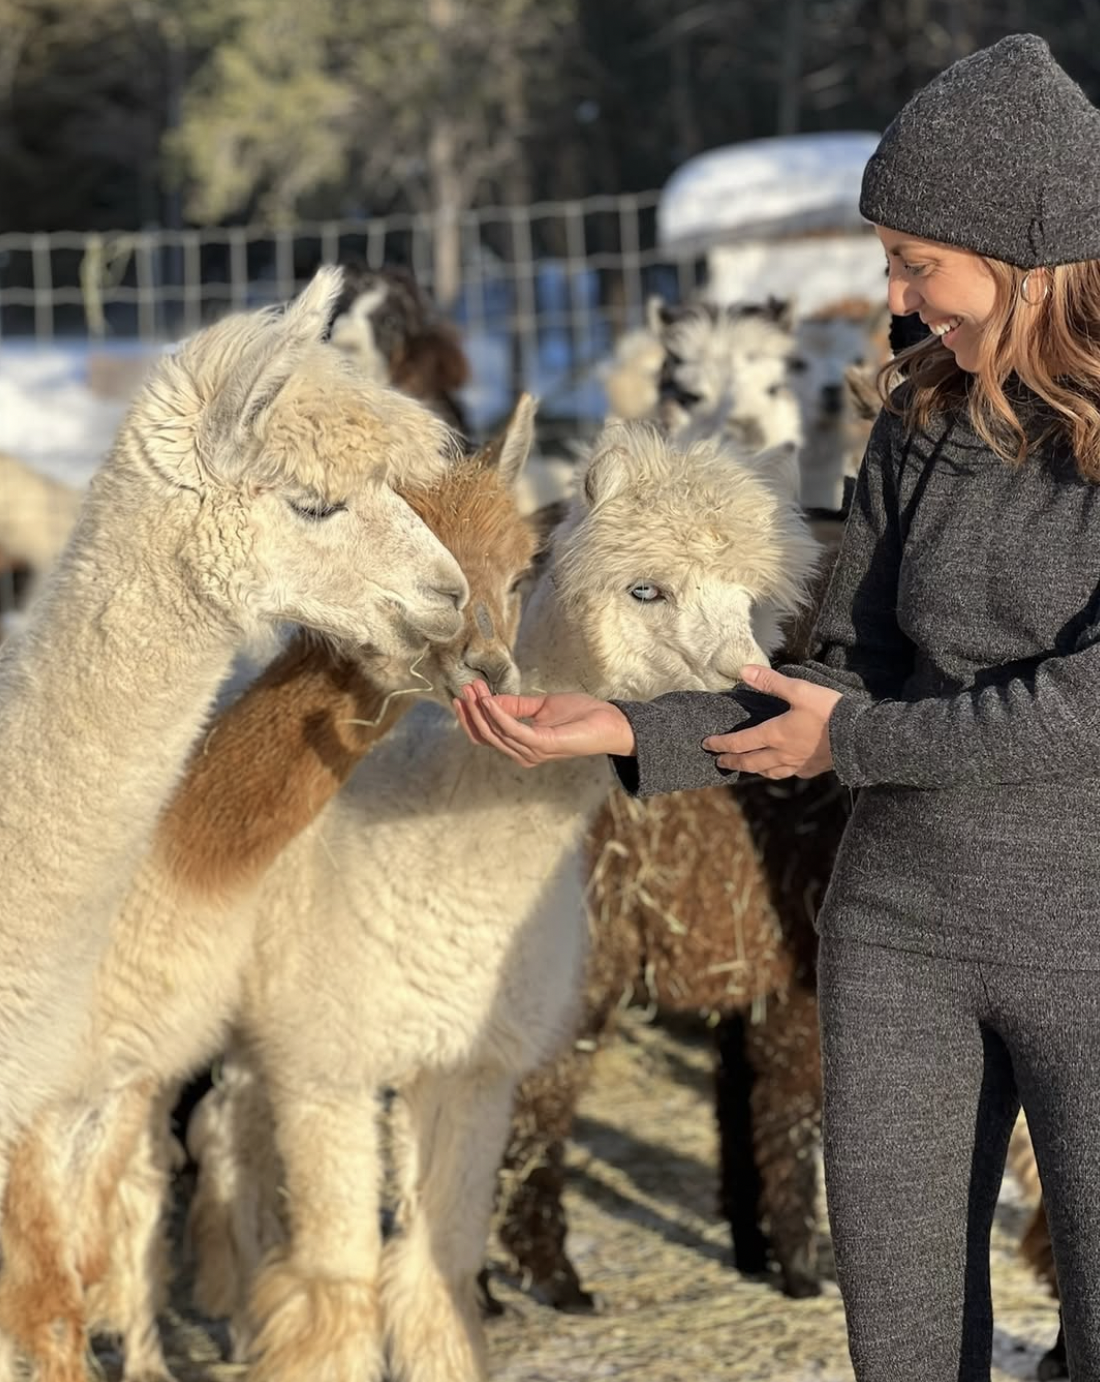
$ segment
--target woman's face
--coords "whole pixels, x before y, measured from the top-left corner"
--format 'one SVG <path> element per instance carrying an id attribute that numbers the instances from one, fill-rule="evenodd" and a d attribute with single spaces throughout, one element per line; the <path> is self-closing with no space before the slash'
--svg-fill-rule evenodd
<path id="1" fill-rule="evenodd" d="M 996 283 L 988 267 L 979 255 L 876 225 L 876 230 L 887 256 L 889 279 L 888 301 L 891 312 L 898 315 L 918 314 L 955 356 L 959 368 L 973 373 L 978 367 L 980 337 L 996 303 Z"/>

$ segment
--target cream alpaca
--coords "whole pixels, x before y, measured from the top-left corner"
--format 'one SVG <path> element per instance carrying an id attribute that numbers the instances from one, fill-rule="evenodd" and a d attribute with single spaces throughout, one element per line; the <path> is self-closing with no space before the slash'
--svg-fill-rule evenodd
<path id="1" fill-rule="evenodd" d="M 457 638 L 416 657 L 417 676 L 409 676 L 408 660 L 369 648 L 341 657 L 316 641 L 300 637 L 236 703 L 220 714 L 202 739 L 158 824 L 154 844 L 111 927 L 110 941 L 100 965 L 80 1076 L 16 1144 L 2 1227 L 5 1268 L 0 1277 L 0 1320 L 50 1379 L 81 1378 L 87 1325 L 105 1323 L 123 1335 L 127 1378 L 165 1374 L 154 1321 L 161 1274 L 155 1269 L 165 1166 L 163 1111 L 148 1106 L 155 1092 L 217 1052 L 236 1009 L 240 978 L 252 941 L 248 912 L 240 903 L 281 849 L 322 810 L 358 761 L 401 717 L 411 688 L 447 699 L 477 675 L 504 689 L 518 689 L 518 674 L 509 652 L 519 615 L 517 584 L 533 557 L 534 532 L 518 515 L 511 491 L 532 437 L 534 404 L 525 397 L 505 434 L 472 458 L 455 463 L 429 487 L 405 491 L 410 504 L 469 571 L 471 597 Z"/>
<path id="2" fill-rule="evenodd" d="M 516 1081 L 568 1039 L 586 942 L 577 852 L 585 824 L 608 790 L 606 765 L 579 759 L 529 775 L 507 759 L 475 750 L 448 718 L 414 711 L 401 731 L 361 766 L 347 788 L 277 862 L 251 904 L 258 942 L 246 979 L 240 1029 L 269 1091 L 283 1173 L 288 1240 L 260 1269 L 252 1298 L 256 1382 L 378 1382 L 387 1367 L 399 1382 L 470 1382 L 484 1376 L 483 1342 L 474 1293 Z M 674 688 L 718 689 L 732 684 L 744 662 L 763 659 L 778 614 L 797 604 L 817 553 L 793 507 L 754 470 L 714 442 L 681 452 L 646 425 L 606 431 L 524 614 L 518 649 L 529 687 L 585 687 L 598 695 L 649 696 Z M 398 1087 L 399 1234 L 383 1248 L 378 1221 L 379 1157 L 373 1090 Z"/>
<path id="3" fill-rule="evenodd" d="M 293 618 L 335 635 L 406 648 L 411 638 L 452 636 L 466 585 L 453 559 L 387 483 L 394 478 L 426 479 L 442 470 L 447 430 L 412 402 L 355 381 L 349 366 L 319 340 L 339 279 L 336 271 L 322 271 L 289 311 L 243 314 L 208 328 L 159 363 L 129 411 L 110 455 L 93 481 L 72 537 L 21 634 L 0 649 L 0 1140 L 0 1150 L 46 1098 L 57 1092 L 80 1049 L 92 977 L 113 914 L 234 650 L 249 633 L 274 619 Z M 346 507 L 326 518 L 317 506 L 338 502 Z"/>

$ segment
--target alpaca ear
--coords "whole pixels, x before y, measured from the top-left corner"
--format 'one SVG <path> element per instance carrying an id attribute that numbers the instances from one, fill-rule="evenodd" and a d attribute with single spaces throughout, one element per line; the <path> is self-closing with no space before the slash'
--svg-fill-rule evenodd
<path id="1" fill-rule="evenodd" d="M 278 350 L 266 344 L 263 359 L 253 379 L 245 385 L 243 401 L 238 411 L 241 429 L 249 435 L 262 414 L 269 408 L 294 371 L 302 350 L 324 339 L 329 329 L 333 311 L 343 289 L 343 270 L 337 266 L 320 267 L 304 290 L 287 307 L 278 327 Z"/>
<path id="2" fill-rule="evenodd" d="M 659 336 L 663 328 L 667 324 L 664 317 L 666 306 L 660 295 L 653 294 L 646 300 L 646 323 L 649 330 L 655 335 Z"/>
<path id="3" fill-rule="evenodd" d="M 482 452 L 482 465 L 497 469 L 503 482 L 510 486 L 515 484 L 527 460 L 534 441 L 534 421 L 539 401 L 528 393 L 522 393 L 503 429 Z"/>
<path id="4" fill-rule="evenodd" d="M 780 299 L 770 295 L 766 304 L 766 315 L 784 330 L 792 330 L 795 323 L 795 305 L 793 299 Z"/>
<path id="5" fill-rule="evenodd" d="M 587 506 L 591 509 L 608 500 L 622 489 L 628 478 L 630 452 L 618 437 L 624 429 L 620 426 L 605 428 L 597 442 L 583 478 L 582 493 Z"/>
<path id="6" fill-rule="evenodd" d="M 324 339 L 333 308 L 342 288 L 342 269 L 324 265 L 298 297 L 278 316 L 272 316 L 271 326 L 239 362 L 223 388 L 207 409 L 201 429 L 206 440 L 201 450 L 208 455 L 217 454 L 220 478 L 229 482 L 255 436 L 257 425 L 298 367 L 304 352 Z"/>
<path id="7" fill-rule="evenodd" d="M 291 349 L 324 339 L 344 286 L 343 270 L 338 266 L 326 265 L 319 268 L 305 288 L 287 307 L 280 326 L 284 344 Z"/>
<path id="8" fill-rule="evenodd" d="M 780 497 L 793 503 L 798 503 L 801 479 L 799 463 L 799 447 L 793 442 L 787 441 L 766 450 L 742 457 L 742 463 L 750 467 Z"/>

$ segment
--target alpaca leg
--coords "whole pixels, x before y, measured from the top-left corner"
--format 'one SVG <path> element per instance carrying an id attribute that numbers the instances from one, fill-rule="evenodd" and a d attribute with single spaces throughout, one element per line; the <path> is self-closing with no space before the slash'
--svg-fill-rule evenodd
<path id="1" fill-rule="evenodd" d="M 551 1064 L 540 1068 L 522 1082 L 517 1094 L 501 1181 L 501 1216 L 499 1232 L 500 1242 L 530 1279 L 534 1291 L 556 1309 L 571 1312 L 586 1312 L 595 1309 L 595 1297 L 584 1289 L 564 1247 L 568 1227 L 563 1203 L 565 1143 L 572 1129 L 577 1103 L 589 1076 L 591 1049 L 572 1048 Z"/>
<path id="2" fill-rule="evenodd" d="M 1058 1335 L 1054 1346 L 1040 1359 L 1036 1375 L 1040 1382 L 1053 1382 L 1057 1379 L 1068 1379 L 1070 1375 L 1068 1365 L 1064 1329 L 1060 1314 Z"/>
<path id="3" fill-rule="evenodd" d="M 71 1222 L 66 1211 L 73 1197 L 79 1214 L 84 1197 L 79 1186 L 68 1185 L 61 1127 L 51 1112 L 41 1116 L 12 1147 L 0 1224 L 0 1330 L 5 1336 L 4 1358 L 9 1365 L 16 1349 L 31 1359 L 38 1382 L 85 1382 L 86 1327 L 82 1278 L 75 1255 Z"/>
<path id="4" fill-rule="evenodd" d="M 755 1076 L 752 1093 L 752 1124 L 761 1188 L 760 1206 L 773 1252 L 782 1273 L 785 1293 L 794 1299 L 820 1295 L 817 1261 L 818 1170 L 816 1152 L 820 1136 L 821 1070 L 815 989 L 795 982 L 783 999 L 769 998 L 763 1022 L 746 1024 L 746 1053 Z"/>
<path id="5" fill-rule="evenodd" d="M 395 1110 L 395 1141 L 399 1180 L 399 1234 L 387 1244 L 383 1256 L 382 1298 L 391 1373 L 395 1382 L 479 1382 L 486 1377 L 484 1338 L 476 1300 L 476 1280 L 486 1247 L 496 1174 L 507 1138 L 515 1084 L 511 1074 L 496 1070 L 422 1075 L 402 1095 Z"/>
<path id="6" fill-rule="evenodd" d="M 187 1235 L 194 1261 L 194 1299 L 204 1313 L 228 1317 L 232 1361 L 245 1362 L 252 1349 L 249 1295 L 264 1254 L 286 1238 L 280 1216 L 280 1170 L 275 1146 L 271 1106 L 257 1068 L 244 1051 L 235 1049 L 226 1054 L 217 1083 L 197 1102 L 188 1126 L 188 1149 L 199 1171 L 188 1215 Z"/>
<path id="7" fill-rule="evenodd" d="M 378 1280 L 381 1239 L 379 1207 L 380 1167 L 376 1105 L 358 1089 L 322 1089 L 319 1072 L 300 1078 L 298 1095 L 282 1082 L 270 1085 L 277 1149 L 283 1168 L 289 1242 L 271 1253 L 257 1275 L 251 1295 L 254 1364 L 250 1382 L 380 1382 L 384 1372 Z"/>
<path id="8" fill-rule="evenodd" d="M 760 1226 L 760 1176 L 756 1161 L 752 1123 L 752 1091 L 755 1078 L 746 1053 L 745 1019 L 738 1013 L 722 1018 L 716 1029 L 716 1109 L 720 1146 L 720 1178 L 719 1199 L 721 1211 L 730 1226 L 734 1263 L 737 1270 L 747 1275 L 762 1275 L 767 1269 L 768 1245 Z"/>
<path id="9" fill-rule="evenodd" d="M 156 1315 L 166 1302 L 169 1267 L 165 1223 L 172 1152 L 168 1119 L 168 1095 L 165 1090 L 152 1099 L 146 1087 L 131 1094 L 144 1105 L 144 1122 L 119 1182 L 110 1213 L 111 1259 L 107 1276 L 101 1287 L 89 1295 L 90 1318 L 103 1321 L 121 1336 L 124 1363 L 123 1382 L 162 1382 L 170 1376 L 162 1349 Z"/>

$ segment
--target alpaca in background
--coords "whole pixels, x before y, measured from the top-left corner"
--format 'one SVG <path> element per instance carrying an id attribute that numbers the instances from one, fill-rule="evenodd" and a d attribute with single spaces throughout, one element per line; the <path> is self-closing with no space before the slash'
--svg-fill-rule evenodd
<path id="1" fill-rule="evenodd" d="M 356 362 L 368 378 L 389 384 L 426 404 L 465 436 L 470 429 L 457 392 L 469 381 L 469 367 L 457 330 L 437 313 L 431 301 L 407 268 L 390 264 L 371 271 L 358 262 L 344 265 L 345 286 L 332 314 L 330 342 Z"/>

